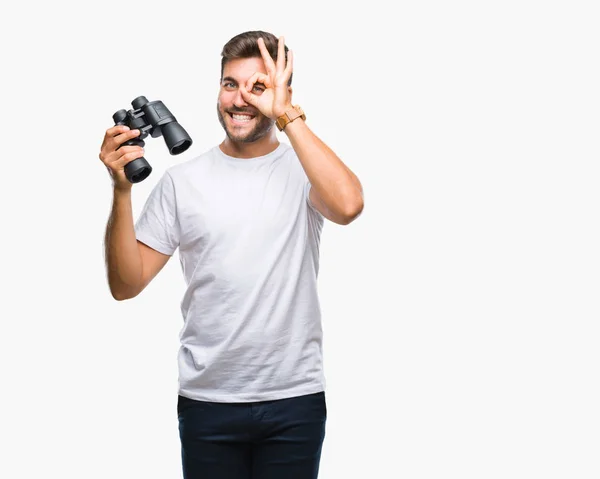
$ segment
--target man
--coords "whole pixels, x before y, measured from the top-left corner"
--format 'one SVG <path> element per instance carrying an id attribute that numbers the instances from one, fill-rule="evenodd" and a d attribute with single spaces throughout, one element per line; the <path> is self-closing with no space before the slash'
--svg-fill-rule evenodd
<path id="1" fill-rule="evenodd" d="M 111 294 L 119 301 L 138 295 L 163 267 L 178 247 L 187 287 L 181 303 L 184 323 L 180 336 L 178 413 L 184 475 L 185 479 L 310 479 L 317 477 L 326 421 L 325 384 L 322 361 L 322 329 L 317 287 L 320 236 L 325 218 L 342 226 L 351 223 L 364 209 L 361 182 L 307 126 L 302 110 L 292 104 L 292 55 L 282 39 L 264 31 L 249 31 L 233 37 L 223 48 L 217 115 L 227 135 L 222 143 L 196 158 L 168 168 L 151 193 L 135 226 L 132 219 L 131 186 L 124 174 L 124 165 L 143 154 L 143 149 L 133 146 L 117 147 L 138 134 L 118 125 L 107 130 L 99 156 L 113 177 L 114 203 L 106 234 L 107 271 Z M 278 142 L 275 121 L 291 145 Z"/>

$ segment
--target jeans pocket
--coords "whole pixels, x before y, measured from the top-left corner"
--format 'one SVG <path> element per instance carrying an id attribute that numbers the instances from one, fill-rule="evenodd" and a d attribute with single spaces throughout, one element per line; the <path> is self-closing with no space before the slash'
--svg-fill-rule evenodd
<path id="1" fill-rule="evenodd" d="M 324 392 L 319 392 L 305 396 L 306 401 L 307 399 L 308 412 L 311 416 L 315 415 L 323 419 L 327 419 L 327 404 L 325 394 Z"/>
<path id="2" fill-rule="evenodd" d="M 189 398 L 179 395 L 178 394 L 177 409 L 177 415 L 180 416 L 184 411 L 193 406 L 193 405 L 197 402 Z"/>

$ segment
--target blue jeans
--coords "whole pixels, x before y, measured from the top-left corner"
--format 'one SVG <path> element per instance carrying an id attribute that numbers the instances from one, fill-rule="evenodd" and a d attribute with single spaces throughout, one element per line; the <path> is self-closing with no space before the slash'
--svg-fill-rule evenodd
<path id="1" fill-rule="evenodd" d="M 277 400 L 246 403 L 223 403 L 200 401 L 179 396 L 177 407 L 184 479 L 317 479 L 322 446 L 324 438 L 327 413 L 324 391 L 312 394 Z"/>

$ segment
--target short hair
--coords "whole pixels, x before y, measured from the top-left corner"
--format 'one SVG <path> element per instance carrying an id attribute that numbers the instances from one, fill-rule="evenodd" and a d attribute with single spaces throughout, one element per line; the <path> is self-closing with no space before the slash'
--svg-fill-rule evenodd
<path id="1" fill-rule="evenodd" d="M 237 35 L 230 39 L 224 46 L 221 53 L 221 80 L 223 77 L 224 68 L 227 62 L 234 59 L 251 58 L 257 57 L 262 58 L 260 50 L 258 46 L 257 40 L 262 37 L 269 53 L 275 62 L 277 61 L 278 49 L 278 38 L 271 33 L 260 31 L 248 31 Z M 287 62 L 288 47 L 284 45 L 285 53 L 285 58 Z M 287 86 L 291 86 L 293 73 L 291 73 Z"/>

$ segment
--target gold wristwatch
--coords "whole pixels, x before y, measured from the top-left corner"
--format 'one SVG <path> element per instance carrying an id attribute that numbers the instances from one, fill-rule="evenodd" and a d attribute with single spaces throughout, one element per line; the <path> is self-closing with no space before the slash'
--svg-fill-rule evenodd
<path id="1" fill-rule="evenodd" d="M 286 111 L 283 115 L 277 118 L 276 123 L 279 131 L 282 131 L 287 124 L 293 121 L 298 118 L 303 118 L 301 119 L 306 120 L 306 116 L 300 106 L 297 105 Z"/>

